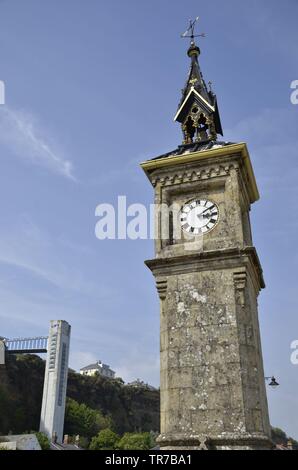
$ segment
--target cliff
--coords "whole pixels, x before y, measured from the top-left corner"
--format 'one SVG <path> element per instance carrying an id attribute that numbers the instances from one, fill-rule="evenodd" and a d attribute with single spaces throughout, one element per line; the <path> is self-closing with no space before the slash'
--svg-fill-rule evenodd
<path id="1" fill-rule="evenodd" d="M 94 409 L 100 410 L 103 414 L 111 417 L 115 425 L 115 430 L 119 433 L 138 431 L 159 431 L 159 391 L 142 388 L 135 388 L 124 384 L 119 380 L 107 379 L 99 376 L 91 377 L 83 376 L 70 370 L 68 380 L 67 396 Z M 33 355 L 8 355 L 5 367 L 0 365 L 0 434 L 5 434 L 9 432 L 20 433 L 31 430 L 37 430 L 39 426 L 45 363 L 40 357 Z"/>

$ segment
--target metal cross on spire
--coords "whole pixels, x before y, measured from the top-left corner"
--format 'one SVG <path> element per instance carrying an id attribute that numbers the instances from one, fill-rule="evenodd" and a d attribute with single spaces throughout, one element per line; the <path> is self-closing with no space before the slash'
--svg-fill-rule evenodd
<path id="1" fill-rule="evenodd" d="M 197 17 L 193 20 L 189 19 L 189 26 L 187 30 L 182 34 L 181 33 L 181 38 L 189 38 L 191 39 L 191 43 L 194 43 L 194 38 L 197 37 L 203 37 L 207 36 L 203 33 L 195 35 L 194 32 L 197 21 L 198 23 L 199 17 Z"/>

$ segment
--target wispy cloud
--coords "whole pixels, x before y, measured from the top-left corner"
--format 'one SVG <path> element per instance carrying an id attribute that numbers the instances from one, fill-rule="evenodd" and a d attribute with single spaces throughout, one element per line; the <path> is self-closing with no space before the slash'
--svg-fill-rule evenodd
<path id="1" fill-rule="evenodd" d="M 22 271 L 61 289 L 65 289 L 79 292 L 86 295 L 98 296 L 107 295 L 107 290 L 103 287 L 102 292 L 97 284 L 90 279 L 86 279 L 86 275 L 82 271 L 82 267 L 72 254 L 78 250 L 71 244 L 67 247 L 64 241 L 63 244 L 33 222 L 25 213 L 18 217 L 18 225 L 7 228 L 2 228 L 0 235 L 0 264 L 8 265 L 16 269 L 16 272 Z M 63 253 L 65 261 L 62 261 L 61 253 Z"/>
<path id="2" fill-rule="evenodd" d="M 126 382 L 130 382 L 139 379 L 148 381 L 151 385 L 158 386 L 159 382 L 159 371 L 160 369 L 159 356 L 155 356 L 144 353 L 145 354 L 141 354 L 139 353 L 130 358 L 126 357 L 118 366 L 117 364 L 113 367 L 115 371 L 117 376 L 122 378 Z"/>
<path id="3" fill-rule="evenodd" d="M 92 185 L 93 186 L 101 186 L 106 185 L 116 184 L 119 180 L 128 179 L 132 181 L 137 181 L 140 170 L 139 165 L 141 161 L 146 160 L 141 158 L 136 158 L 124 161 L 120 168 L 113 168 L 109 169 L 103 173 L 97 174 L 85 182 L 88 186 Z"/>
<path id="4" fill-rule="evenodd" d="M 297 191 L 297 180 L 298 172 L 297 165 L 298 141 L 296 119 L 297 110 L 289 105 L 287 108 L 278 108 L 264 109 L 256 115 L 251 116 L 241 121 L 232 129 L 228 129 L 225 133 L 225 139 L 235 141 L 239 140 L 248 142 L 248 145 L 257 175 L 258 183 L 262 186 L 262 190 L 271 191 L 278 183 L 280 191 L 283 188 Z"/>
<path id="5" fill-rule="evenodd" d="M 75 370 L 78 370 L 83 367 L 90 364 L 94 363 L 101 358 L 96 357 L 96 355 L 92 353 L 84 351 L 75 351 L 71 353 L 70 362 L 71 367 Z"/>
<path id="6" fill-rule="evenodd" d="M 297 110 L 294 106 L 290 104 L 290 88 L 289 86 L 288 99 L 288 107 L 280 108 L 266 108 L 261 110 L 257 114 L 249 116 L 246 118 L 238 122 L 234 128 L 225 130 L 225 139 L 227 140 L 231 139 L 235 141 L 243 139 L 249 140 L 250 144 L 256 147 L 265 144 L 283 144 L 290 141 L 298 140 L 297 136 L 296 121 Z"/>
<path id="7" fill-rule="evenodd" d="M 267 49 L 269 53 L 273 53 L 276 58 L 280 52 L 282 59 L 286 58 L 292 64 L 296 67 L 297 59 L 296 60 L 297 52 L 297 31 L 295 22 L 293 20 L 297 17 L 298 9 L 297 2 L 290 0 L 283 2 L 279 14 L 277 8 L 268 8 L 267 4 L 258 0 L 251 0 L 246 5 L 243 1 L 241 5 L 243 16 L 249 24 L 250 28 L 262 37 L 266 30 L 266 40 L 262 41 L 261 49 Z M 281 24 L 286 21 L 287 27 L 283 29 L 281 34 Z M 250 22 L 253 15 L 254 21 Z"/>
<path id="8" fill-rule="evenodd" d="M 37 117 L 23 110 L 15 110 L 5 105 L 0 107 L 0 143 L 4 145 L 15 155 L 36 165 L 42 166 L 52 172 L 74 181 L 76 180 L 73 171 L 73 165 L 71 161 L 64 156 L 62 151 L 57 149 L 57 144 L 54 144 L 45 130 L 38 121 Z"/>
<path id="9" fill-rule="evenodd" d="M 72 321 L 74 315 L 74 308 L 68 305 L 64 305 L 56 301 L 49 298 L 44 298 L 36 292 L 32 294 L 27 291 L 19 293 L 12 284 L 9 286 L 0 287 L 1 304 L 0 319 L 1 330 L 4 336 L 11 337 L 40 334 L 46 334 L 48 329 L 48 322 L 52 319 L 63 319 Z M 79 314 L 76 310 L 75 314 Z"/>

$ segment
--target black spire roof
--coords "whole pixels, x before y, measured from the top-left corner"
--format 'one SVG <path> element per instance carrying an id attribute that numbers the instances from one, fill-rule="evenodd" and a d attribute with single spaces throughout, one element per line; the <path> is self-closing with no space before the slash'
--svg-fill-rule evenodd
<path id="1" fill-rule="evenodd" d="M 202 72 L 201 72 L 198 60 L 198 56 L 200 55 L 200 50 L 198 46 L 196 46 L 194 42 L 192 42 L 187 52 L 188 55 L 191 59 L 191 63 L 187 80 L 185 86 L 182 91 L 182 97 L 178 107 L 179 108 L 185 99 L 189 92 L 192 86 L 194 87 L 196 91 L 208 101 L 210 99 L 206 84 L 203 78 Z"/>
<path id="2" fill-rule="evenodd" d="M 205 125 L 205 131 L 208 127 L 209 140 L 214 140 L 218 134 L 223 135 L 219 112 L 218 109 L 216 96 L 210 88 L 209 91 L 200 68 L 199 61 L 200 49 L 195 43 L 193 36 L 187 54 L 191 60 L 187 81 L 182 91 L 182 95 L 175 118 L 174 119 L 182 124 L 182 129 L 186 138 L 184 143 L 189 143 L 195 136 L 197 131 L 200 134 L 196 140 L 205 140 L 206 135 L 196 130 L 201 124 L 201 128 Z"/>

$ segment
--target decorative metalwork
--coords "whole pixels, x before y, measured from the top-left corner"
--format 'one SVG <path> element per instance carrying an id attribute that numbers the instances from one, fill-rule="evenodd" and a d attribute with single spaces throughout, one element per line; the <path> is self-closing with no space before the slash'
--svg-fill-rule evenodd
<path id="1" fill-rule="evenodd" d="M 209 140 L 217 140 L 217 135 L 215 126 L 213 116 L 207 115 L 199 109 L 197 105 L 194 105 L 185 120 L 182 124 L 182 129 L 184 137 L 183 144 L 190 144 L 194 142 L 203 142 Z"/>
<path id="2" fill-rule="evenodd" d="M 192 43 L 194 42 L 194 38 L 197 37 L 203 37 L 207 36 L 203 33 L 195 35 L 194 32 L 197 21 L 198 23 L 199 17 L 198 15 L 195 19 L 196 20 L 189 20 L 189 26 L 187 30 L 182 34 L 181 33 L 181 38 L 190 38 Z"/>

